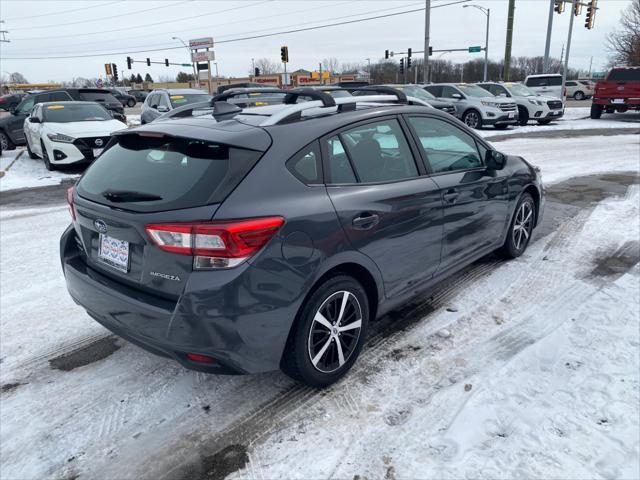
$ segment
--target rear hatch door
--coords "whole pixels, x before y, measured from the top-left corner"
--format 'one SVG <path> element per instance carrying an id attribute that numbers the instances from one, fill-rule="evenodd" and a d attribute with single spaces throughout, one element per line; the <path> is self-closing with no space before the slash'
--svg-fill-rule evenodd
<path id="1" fill-rule="evenodd" d="M 609 74 L 606 80 L 596 83 L 595 96 L 599 98 L 621 99 L 636 98 L 640 98 L 640 68 L 630 68 L 628 69 L 613 69 Z"/>
<path id="2" fill-rule="evenodd" d="M 134 133 L 130 131 L 112 138 L 112 144 L 92 165 L 78 183 L 74 197 L 75 229 L 87 262 L 91 267 L 125 284 L 168 298 L 175 298 L 180 295 L 193 269 L 193 256 L 161 250 L 156 246 L 146 230 L 149 225 L 179 224 L 211 221 L 221 203 L 251 169 L 263 154 L 263 150 L 246 148 L 214 140 L 201 140 L 169 135 L 164 132 L 146 132 Z M 265 141 L 262 145 L 247 145 L 264 148 L 270 143 Z"/>

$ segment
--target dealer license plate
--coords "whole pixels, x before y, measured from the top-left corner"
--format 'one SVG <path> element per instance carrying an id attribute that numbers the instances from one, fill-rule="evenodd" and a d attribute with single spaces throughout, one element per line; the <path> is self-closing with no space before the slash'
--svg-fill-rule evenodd
<path id="1" fill-rule="evenodd" d="M 127 273 L 129 268 L 129 242 L 117 239 L 100 233 L 99 240 L 99 247 L 98 258 L 104 263 L 122 272 Z"/>
<path id="2" fill-rule="evenodd" d="M 561 113 L 561 111 L 554 111 L 551 113 L 555 116 L 560 115 Z"/>
<path id="3" fill-rule="evenodd" d="M 624 104 L 625 102 L 625 100 L 623 99 L 612 99 L 611 102 L 613 104 Z"/>
<path id="4" fill-rule="evenodd" d="M 508 118 L 510 118 L 510 119 L 515 117 L 515 113 L 513 112 L 512 112 L 508 114 Z"/>

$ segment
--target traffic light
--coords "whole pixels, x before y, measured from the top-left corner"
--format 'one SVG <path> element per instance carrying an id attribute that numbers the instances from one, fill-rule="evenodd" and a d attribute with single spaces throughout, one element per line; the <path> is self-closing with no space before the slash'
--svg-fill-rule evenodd
<path id="1" fill-rule="evenodd" d="M 286 46 L 282 46 L 281 49 L 281 59 L 282 63 L 287 63 L 289 62 L 288 51 L 288 47 Z"/>
<path id="2" fill-rule="evenodd" d="M 256 77 L 260 76 L 260 69 L 257 67 L 255 67 L 254 70 L 254 76 Z"/>
<path id="3" fill-rule="evenodd" d="M 404 58 L 401 58 L 400 61 L 399 68 L 400 74 L 403 74 L 404 72 Z"/>
<path id="4" fill-rule="evenodd" d="M 408 57 L 407 58 L 406 66 L 408 70 L 410 69 L 412 64 L 412 60 L 410 56 Z"/>
<path id="5" fill-rule="evenodd" d="M 151 66 L 151 63 L 150 58 L 147 58 L 146 60 L 147 66 Z"/>
<path id="6" fill-rule="evenodd" d="M 554 11 L 559 14 L 563 13 L 565 8 L 564 1 L 565 0 L 556 0 L 555 3 Z"/>
<path id="7" fill-rule="evenodd" d="M 431 46 L 429 46 L 428 56 L 432 56 L 433 54 L 433 47 Z"/>
<path id="8" fill-rule="evenodd" d="M 165 66 L 169 67 L 169 60 L 165 58 Z"/>
<path id="9" fill-rule="evenodd" d="M 116 64 L 112 64 L 111 63 L 113 80 L 116 82 L 119 80 L 118 73 L 117 65 Z"/>
<path id="10" fill-rule="evenodd" d="M 412 54 L 412 49 L 410 48 L 408 48 L 407 55 L 408 58 L 411 58 Z"/>
<path id="11" fill-rule="evenodd" d="M 389 50 L 385 50 L 385 59 L 389 59 Z"/>
<path id="12" fill-rule="evenodd" d="M 130 71 L 132 67 L 131 66 L 133 61 L 131 57 L 127 57 L 127 66 Z"/>
<path id="13" fill-rule="evenodd" d="M 105 67 L 105 72 L 108 76 L 112 75 L 111 65 L 112 64 L 108 63 L 104 65 Z"/>
<path id="14" fill-rule="evenodd" d="M 594 25 L 596 10 L 596 6 L 597 0 L 591 0 L 588 6 L 587 7 L 585 23 L 585 28 L 590 29 L 592 29 Z"/>
<path id="15" fill-rule="evenodd" d="M 579 16 L 581 14 L 582 8 L 582 3 L 579 1 L 577 1 L 574 5 L 574 14 L 575 16 Z"/>

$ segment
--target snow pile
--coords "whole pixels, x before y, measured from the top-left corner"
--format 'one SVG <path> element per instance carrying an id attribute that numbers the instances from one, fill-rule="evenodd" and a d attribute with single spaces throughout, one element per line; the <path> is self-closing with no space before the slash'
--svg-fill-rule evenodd
<path id="1" fill-rule="evenodd" d="M 0 169 L 4 174 L 0 179 L 0 191 L 5 191 L 24 188 L 31 188 L 55 185 L 59 184 L 62 180 L 67 179 L 71 180 L 80 177 L 77 172 L 69 173 L 62 171 L 48 171 L 44 165 L 43 160 L 39 158 L 35 159 L 29 158 L 25 148 L 18 147 L 14 150 L 7 151 L 3 151 L 0 157 Z"/>

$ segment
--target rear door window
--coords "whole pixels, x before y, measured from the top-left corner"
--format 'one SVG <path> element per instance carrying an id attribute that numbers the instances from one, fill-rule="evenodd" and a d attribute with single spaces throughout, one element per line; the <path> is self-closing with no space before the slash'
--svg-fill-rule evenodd
<path id="1" fill-rule="evenodd" d="M 220 202 L 231 192 L 259 159 L 263 152 L 237 148 L 218 143 L 199 140 L 169 137 L 143 137 L 133 134 L 118 136 L 118 142 L 104 152 L 89 168 L 78 184 L 78 193 L 82 196 L 96 202 L 137 212 L 153 212 L 195 207 Z"/>
<path id="2" fill-rule="evenodd" d="M 442 95 L 440 95 L 444 98 L 456 98 L 452 95 L 456 94 L 460 95 L 460 92 L 456 89 L 450 86 L 443 86 L 442 89 Z"/>
<path id="3" fill-rule="evenodd" d="M 346 148 L 350 160 L 360 182 L 369 183 L 395 181 L 419 176 L 418 170 L 410 148 L 401 127 L 396 119 L 392 119 L 366 124 L 343 132 L 340 136 L 343 144 Z"/>

